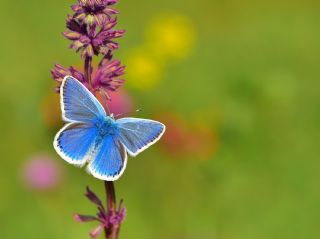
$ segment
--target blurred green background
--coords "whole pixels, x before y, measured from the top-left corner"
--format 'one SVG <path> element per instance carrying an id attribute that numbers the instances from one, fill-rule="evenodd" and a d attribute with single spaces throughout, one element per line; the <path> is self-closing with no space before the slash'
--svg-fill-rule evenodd
<path id="1" fill-rule="evenodd" d="M 320 113 L 320 1 L 197 0 L 129 1 L 122 0 L 117 7 L 120 11 L 118 28 L 125 28 L 128 33 L 119 41 L 121 45 L 115 56 L 127 65 L 127 84 L 123 87 L 134 103 L 133 108 L 143 108 L 134 116 L 158 119 L 167 124 L 168 130 L 163 140 L 135 159 L 129 159 L 126 173 L 115 183 L 118 198 L 124 198 L 128 213 L 119 238 L 220 239 L 320 238 L 320 163 L 319 159 Z M 55 62 L 67 66 L 74 65 L 81 68 L 82 63 L 78 55 L 68 48 L 69 42 L 59 34 L 65 29 L 65 18 L 73 1 L 15 1 L 3 0 L 0 9 L 1 34 L 0 75 L 1 118 L 0 219 L 0 237 L 6 239 L 23 239 L 89 238 L 88 233 L 96 224 L 80 224 L 72 220 L 72 213 L 94 214 L 96 209 L 83 196 L 86 184 L 103 197 L 103 183 L 87 174 L 84 170 L 70 166 L 57 156 L 52 147 L 53 136 L 60 126 L 57 98 L 53 90 L 54 84 L 49 72 Z M 35 186 L 25 174 L 33 160 L 43 159 L 52 162 L 55 180 L 48 188 Z"/>

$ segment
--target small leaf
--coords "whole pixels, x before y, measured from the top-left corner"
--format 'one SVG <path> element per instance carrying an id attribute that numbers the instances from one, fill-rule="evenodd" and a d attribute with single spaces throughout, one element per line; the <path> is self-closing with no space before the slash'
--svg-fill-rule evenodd
<path id="1" fill-rule="evenodd" d="M 89 187 L 86 188 L 87 191 L 85 195 L 89 200 L 95 204 L 103 209 L 104 209 L 104 208 L 101 201 L 95 193 L 89 189 Z"/>
<path id="2" fill-rule="evenodd" d="M 75 214 L 74 217 L 75 220 L 79 222 L 86 222 L 95 221 L 99 221 L 98 218 L 94 217 L 96 216 L 85 215 Z"/>

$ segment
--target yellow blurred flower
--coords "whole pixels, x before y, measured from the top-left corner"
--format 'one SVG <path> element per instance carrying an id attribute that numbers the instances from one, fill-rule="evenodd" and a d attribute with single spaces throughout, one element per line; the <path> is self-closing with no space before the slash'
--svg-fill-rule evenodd
<path id="1" fill-rule="evenodd" d="M 174 60 L 181 60 L 188 56 L 193 48 L 195 43 L 195 31 L 192 22 L 186 17 L 176 13 L 170 14 L 162 14 L 155 18 L 146 28 L 146 38 L 142 45 L 132 50 L 127 56 L 126 65 L 127 63 L 127 83 L 136 89 L 147 90 L 157 85 L 162 78 L 166 65 L 171 63 Z"/>
<path id="2" fill-rule="evenodd" d="M 128 56 L 126 61 L 127 67 L 127 83 L 135 88 L 142 89 L 146 90 L 153 87 L 158 83 L 162 76 L 163 71 L 162 62 L 157 59 L 150 54 L 147 49 L 137 48 L 132 51 Z"/>
<path id="3" fill-rule="evenodd" d="M 165 14 L 160 15 L 154 19 L 146 29 L 146 42 L 156 55 L 157 56 L 170 58 L 175 59 L 182 59 L 188 56 L 190 52 L 193 48 L 195 43 L 196 34 L 195 29 L 191 20 L 185 16 L 175 13 Z"/>

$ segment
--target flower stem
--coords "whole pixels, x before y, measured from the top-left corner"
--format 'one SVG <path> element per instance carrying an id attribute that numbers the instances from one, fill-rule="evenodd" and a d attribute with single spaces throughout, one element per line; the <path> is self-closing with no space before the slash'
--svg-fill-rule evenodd
<path id="1" fill-rule="evenodd" d="M 115 209 L 116 200 L 115 193 L 114 185 L 112 181 L 104 181 L 106 193 L 107 201 L 107 208 L 110 212 L 110 210 L 114 211 Z"/>
<path id="2" fill-rule="evenodd" d="M 107 207 L 108 215 L 111 216 L 115 215 L 116 209 L 116 199 L 114 185 L 112 181 L 104 181 L 105 191 L 106 191 Z M 108 239 L 116 239 L 118 238 L 119 228 L 116 226 L 112 224 L 111 224 L 106 228 L 105 229 L 105 238 Z"/>
<path id="3" fill-rule="evenodd" d="M 84 68 L 85 78 L 87 81 L 89 85 L 89 89 L 92 89 L 91 75 L 92 71 L 91 73 L 92 67 L 91 65 L 92 61 L 92 57 L 86 57 L 85 59 Z"/>

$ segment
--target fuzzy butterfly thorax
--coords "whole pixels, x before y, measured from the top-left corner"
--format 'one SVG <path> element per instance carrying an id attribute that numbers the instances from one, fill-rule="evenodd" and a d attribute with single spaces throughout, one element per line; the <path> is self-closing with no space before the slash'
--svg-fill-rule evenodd
<path id="1" fill-rule="evenodd" d="M 94 124 L 96 128 L 97 128 L 99 136 L 103 138 L 104 137 L 108 135 L 113 135 L 115 136 L 119 134 L 119 129 L 117 125 L 113 119 L 109 117 L 101 119 L 98 119 Z"/>

